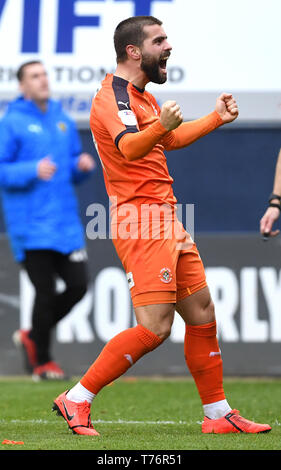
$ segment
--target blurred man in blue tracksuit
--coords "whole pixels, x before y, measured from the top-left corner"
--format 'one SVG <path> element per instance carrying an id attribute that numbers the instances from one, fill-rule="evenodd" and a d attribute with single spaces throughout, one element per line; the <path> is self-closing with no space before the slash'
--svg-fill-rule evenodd
<path id="1" fill-rule="evenodd" d="M 95 162 L 91 155 L 82 152 L 79 135 L 74 123 L 63 111 L 59 103 L 50 99 L 49 80 L 44 66 L 39 60 L 23 64 L 19 69 L 17 75 L 22 95 L 11 103 L 6 114 L 0 123 L 0 187 L 2 191 L 4 218 L 12 250 L 16 261 L 23 264 L 35 289 L 35 299 L 32 317 L 32 327 L 30 331 L 18 330 L 14 335 L 14 341 L 22 348 L 28 369 L 36 379 L 47 378 L 64 378 L 64 372 L 52 359 L 50 354 L 51 338 L 51 330 L 86 293 L 88 280 L 87 269 L 87 259 L 83 229 L 79 215 L 79 208 L 73 184 L 82 182 L 95 169 Z M 56 277 L 62 278 L 66 286 L 65 292 L 58 294 L 56 290 Z"/>

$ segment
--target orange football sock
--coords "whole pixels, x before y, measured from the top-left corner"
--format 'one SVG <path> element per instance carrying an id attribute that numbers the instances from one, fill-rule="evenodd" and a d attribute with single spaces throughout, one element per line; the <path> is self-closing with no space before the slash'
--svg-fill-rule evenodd
<path id="1" fill-rule="evenodd" d="M 105 346 L 95 361 L 80 381 L 83 386 L 96 395 L 103 387 L 123 374 L 139 359 L 144 355 L 159 346 L 163 340 L 152 332 L 141 325 L 137 325 L 136 327 L 130 328 L 113 337 Z"/>
<path id="2" fill-rule="evenodd" d="M 223 388 L 223 364 L 216 334 L 216 322 L 214 322 L 197 326 L 186 325 L 186 331 L 184 345 L 184 351 L 186 363 L 194 379 L 203 405 L 226 399 Z"/>

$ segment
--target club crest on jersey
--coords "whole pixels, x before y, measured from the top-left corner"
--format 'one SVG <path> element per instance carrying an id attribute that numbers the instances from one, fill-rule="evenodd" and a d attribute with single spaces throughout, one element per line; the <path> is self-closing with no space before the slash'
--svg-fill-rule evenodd
<path id="1" fill-rule="evenodd" d="M 66 132 L 67 128 L 67 126 L 65 122 L 61 121 L 57 123 L 58 128 L 63 132 Z"/>
<path id="2" fill-rule="evenodd" d="M 160 272 L 159 276 L 161 281 L 165 283 L 170 283 L 172 279 L 172 274 L 170 269 L 165 267 L 160 270 Z"/>

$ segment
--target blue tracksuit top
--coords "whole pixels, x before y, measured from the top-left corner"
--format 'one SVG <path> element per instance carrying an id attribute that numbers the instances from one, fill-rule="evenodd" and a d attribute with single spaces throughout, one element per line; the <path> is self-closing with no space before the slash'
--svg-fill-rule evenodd
<path id="1" fill-rule="evenodd" d="M 83 225 L 80 220 L 78 203 L 73 183 L 79 183 L 88 175 L 79 171 L 77 167 L 78 156 L 81 152 L 81 145 L 79 135 L 74 123 L 63 111 L 59 102 L 49 99 L 47 112 L 43 112 L 32 102 L 20 97 L 11 103 L 6 114 L 0 122 L 0 185 L 2 197 L 5 224 L 15 259 L 20 262 L 24 260 L 24 249 L 51 249 L 66 254 L 85 245 Z M 57 165 L 57 170 L 50 181 L 43 181 L 37 177 L 37 167 L 39 160 L 47 156 Z"/>

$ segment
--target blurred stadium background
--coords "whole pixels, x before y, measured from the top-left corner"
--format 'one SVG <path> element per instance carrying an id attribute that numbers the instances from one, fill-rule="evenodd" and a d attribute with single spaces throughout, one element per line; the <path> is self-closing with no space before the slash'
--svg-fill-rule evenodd
<path id="1" fill-rule="evenodd" d="M 0 44 L 7 46 L 0 49 L 0 118 L 9 103 L 18 93 L 15 71 L 21 63 L 31 59 L 41 59 L 48 69 L 54 97 L 61 99 L 66 110 L 74 117 L 79 126 L 84 148 L 95 156 L 98 168 L 92 178 L 78 190 L 85 230 L 92 216 L 86 216 L 86 209 L 92 202 L 108 206 L 101 168 L 90 134 L 88 120 L 92 97 L 105 74 L 114 70 L 113 32 L 118 22 L 129 16 L 153 14 L 161 19 L 173 48 L 169 66 L 169 80 L 164 86 L 149 86 L 161 105 L 166 99 L 176 99 L 181 106 L 186 120 L 197 118 L 212 111 L 217 96 L 223 91 L 232 92 L 241 108 L 238 121 L 220 129 L 184 150 L 167 154 L 170 171 L 175 180 L 174 190 L 180 204 L 194 204 L 194 235 L 207 271 L 208 281 L 216 306 L 225 376 L 280 376 L 281 310 L 281 238 L 264 243 L 259 236 L 259 221 L 266 208 L 268 196 L 271 191 L 277 155 L 281 145 L 281 133 L 280 0 L 238 0 L 234 2 L 223 0 L 133 0 L 0 0 Z M 55 346 L 57 360 L 67 372 L 73 375 L 81 375 L 96 356 L 102 345 L 116 333 L 134 324 L 132 308 L 125 276 L 110 239 L 88 240 L 91 281 L 89 292 L 57 328 Z M 15 329 L 29 327 L 33 292 L 24 272 L 20 271 L 13 261 L 0 211 L 0 375 L 23 374 L 20 359 L 10 337 Z M 144 358 L 129 372 L 133 375 L 187 375 L 183 352 L 183 323 L 177 315 L 170 339 L 148 358 Z"/>

